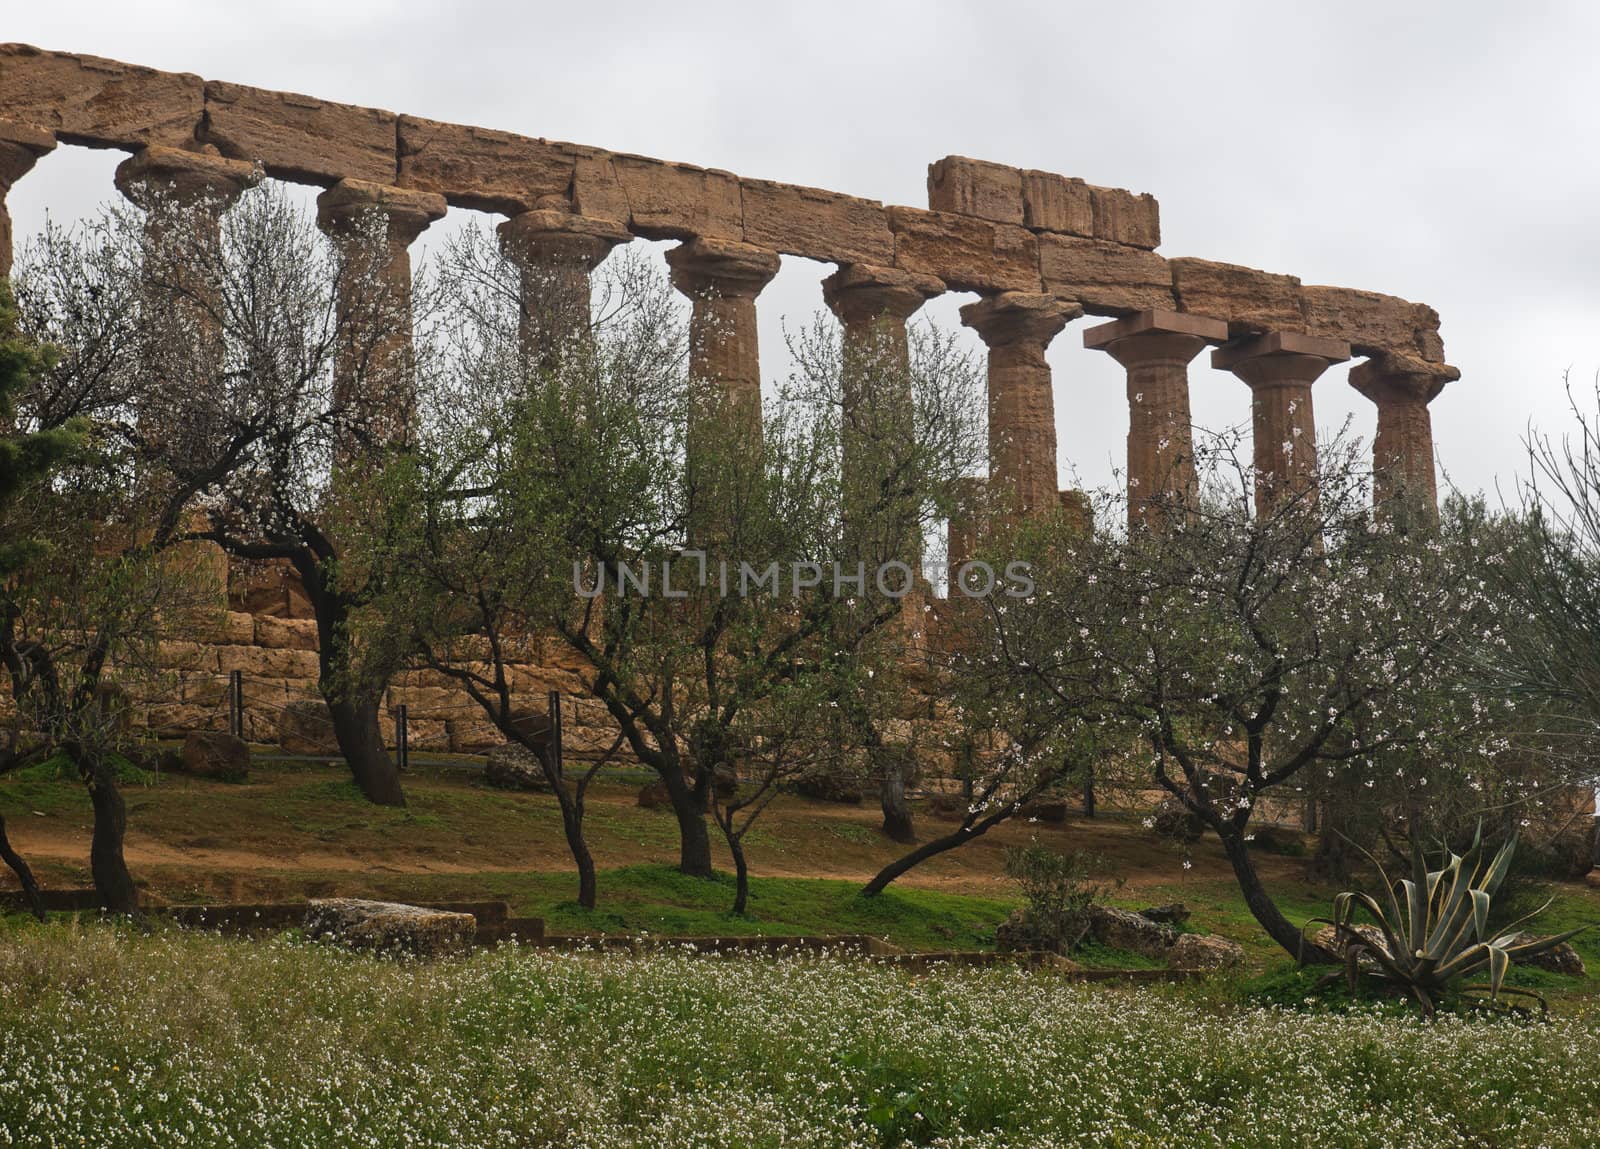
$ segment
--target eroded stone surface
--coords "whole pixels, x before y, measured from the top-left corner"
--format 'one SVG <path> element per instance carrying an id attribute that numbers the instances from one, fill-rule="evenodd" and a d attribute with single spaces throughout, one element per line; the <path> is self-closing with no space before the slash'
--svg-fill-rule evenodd
<path id="1" fill-rule="evenodd" d="M 476 918 L 471 914 L 435 910 L 405 904 L 344 898 L 311 900 L 308 905 L 303 928 L 308 938 L 329 940 L 355 948 L 407 954 L 419 957 L 437 957 L 464 951 L 473 943 L 477 930 Z"/>
<path id="2" fill-rule="evenodd" d="M 1035 230 L 1051 231 L 1086 238 L 1094 238 L 1093 189 L 1085 181 L 1048 172 L 1029 170 L 1021 173 L 1025 226 Z"/>
<path id="3" fill-rule="evenodd" d="M 173 146 L 193 145 L 203 114 L 203 81 L 196 75 L 165 72 L 88 55 L 42 51 L 25 44 L 0 44 L 0 107 L 8 120 L 48 130 L 68 142 L 91 146 L 133 148 L 153 144 Z"/>
<path id="4" fill-rule="evenodd" d="M 1159 207 L 1155 198 L 1147 193 L 1135 193 L 1122 188 L 1091 187 L 1095 239 L 1151 250 L 1160 245 Z"/>
<path id="5" fill-rule="evenodd" d="M 741 180 L 744 242 L 787 254 L 830 262 L 893 263 L 894 238 L 888 227 L 887 213 L 880 203 L 814 188 L 756 180 Z"/>
<path id="6" fill-rule="evenodd" d="M 390 184 L 396 179 L 396 115 L 387 111 L 326 101 L 300 94 L 262 89 L 211 80 L 204 85 L 204 126 L 200 137 L 230 157 L 258 163 L 273 177 L 330 186 L 344 179 Z"/>
<path id="7" fill-rule="evenodd" d="M 625 221 L 630 232 L 649 239 L 691 239 L 696 237 L 744 242 L 743 208 L 739 179 L 731 173 L 626 154 L 597 154 L 575 163 L 572 194 L 575 211 L 587 216 Z"/>
<path id="8" fill-rule="evenodd" d="M 568 198 L 578 157 L 593 154 L 591 149 L 477 127 L 402 115 L 397 120 L 398 166 L 395 182 L 404 187 L 442 194 L 450 204 L 472 209 L 513 214 L 533 209 L 543 197 L 550 196 Z"/>
<path id="9" fill-rule="evenodd" d="M 1007 224 L 1022 225 L 1024 221 L 1022 174 L 1017 168 L 952 154 L 929 165 L 927 181 L 929 210 L 963 214 Z"/>
<path id="10" fill-rule="evenodd" d="M 1081 304 L 1086 312 L 1097 315 L 1121 316 L 1150 309 L 1176 310 L 1167 261 L 1152 251 L 1106 241 L 1045 233 L 1039 235 L 1039 261 L 1044 290 Z"/>
<path id="11" fill-rule="evenodd" d="M 1300 288 L 1305 331 L 1310 334 L 1342 339 L 1350 343 L 1356 354 L 1373 355 L 1385 352 L 1416 356 L 1435 363 L 1442 363 L 1444 358 L 1438 313 L 1431 307 L 1389 295 L 1340 287 L 1305 285 Z"/>
<path id="12" fill-rule="evenodd" d="M 1293 276 L 1274 274 L 1243 266 L 1192 258 L 1177 258 L 1169 261 L 1175 297 L 1180 311 L 1197 313 L 1225 321 L 1235 336 L 1271 331 L 1297 332 L 1304 329 L 1299 280 Z"/>
<path id="13" fill-rule="evenodd" d="M 966 216 L 897 206 L 887 209 L 891 228 L 895 236 L 894 265 L 900 269 L 937 277 L 952 289 L 988 293 L 1003 291 L 1039 291 L 1039 246 L 1034 234 L 1019 226 L 999 224 Z"/>

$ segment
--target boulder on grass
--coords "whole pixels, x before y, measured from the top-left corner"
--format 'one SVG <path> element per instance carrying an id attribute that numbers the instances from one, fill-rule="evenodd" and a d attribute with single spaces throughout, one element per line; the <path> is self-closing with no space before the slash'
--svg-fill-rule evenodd
<path id="1" fill-rule="evenodd" d="M 1309 942 L 1342 958 L 1345 950 L 1345 941 L 1343 935 L 1331 925 L 1324 925 L 1306 937 Z M 1389 952 L 1383 933 L 1377 926 L 1366 923 L 1358 923 L 1350 927 L 1362 938 L 1362 944 L 1370 950 L 1387 956 Z M 1362 968 L 1378 969 L 1378 964 L 1370 955 L 1364 954 L 1357 959 Z"/>
<path id="2" fill-rule="evenodd" d="M 1210 970 L 1236 967 L 1243 963 L 1245 954 L 1242 946 L 1226 938 L 1216 935 L 1182 934 L 1167 953 L 1167 963 L 1170 968 L 1178 970 Z"/>
<path id="3" fill-rule="evenodd" d="M 800 778 L 794 784 L 794 790 L 798 795 L 817 801 L 834 803 L 858 805 L 863 801 L 864 795 L 859 780 L 836 772 L 821 771 Z"/>
<path id="4" fill-rule="evenodd" d="M 1135 953 L 1154 959 L 1164 959 L 1178 939 L 1178 934 L 1172 927 L 1152 921 L 1138 914 L 1117 908 L 1096 905 L 1089 908 L 1090 934 L 1095 941 L 1108 947 Z"/>
<path id="5" fill-rule="evenodd" d="M 1179 902 L 1174 902 L 1152 907 L 1145 908 L 1138 911 L 1139 915 L 1153 922 L 1177 926 L 1183 924 L 1188 920 L 1190 913 L 1184 904 Z"/>
<path id="6" fill-rule="evenodd" d="M 404 904 L 356 899 L 315 899 L 308 903 L 303 929 L 309 938 L 330 940 L 354 948 L 421 957 L 435 957 L 465 951 L 472 944 L 477 932 L 476 918 L 471 914 L 436 910 Z"/>
<path id="7" fill-rule="evenodd" d="M 485 769 L 485 780 L 492 786 L 504 789 L 549 792 L 550 788 L 542 763 L 532 751 L 517 743 L 507 743 L 489 751 Z"/>
<path id="8" fill-rule="evenodd" d="M 182 770 L 194 776 L 229 782 L 242 782 L 248 778 L 250 755 L 249 747 L 242 739 L 227 733 L 208 731 L 197 731 L 189 734 L 185 740 L 181 755 Z"/>
<path id="9" fill-rule="evenodd" d="M 1562 942 L 1554 947 L 1528 957 L 1517 959 L 1516 964 L 1542 969 L 1559 974 L 1576 977 L 1587 977 L 1586 967 L 1581 957 L 1569 942 Z M 1540 936 L 1523 934 L 1517 938 L 1518 942 L 1523 943 L 1540 940 Z"/>
<path id="10" fill-rule="evenodd" d="M 289 702 L 279 711 L 278 744 L 286 753 L 322 756 L 335 756 L 340 753 L 331 715 L 325 701 L 321 699 L 297 699 Z"/>
<path id="11" fill-rule="evenodd" d="M 670 806 L 670 798 L 665 782 L 658 780 L 643 786 L 638 793 L 636 801 L 638 807 L 648 809 L 656 809 Z"/>

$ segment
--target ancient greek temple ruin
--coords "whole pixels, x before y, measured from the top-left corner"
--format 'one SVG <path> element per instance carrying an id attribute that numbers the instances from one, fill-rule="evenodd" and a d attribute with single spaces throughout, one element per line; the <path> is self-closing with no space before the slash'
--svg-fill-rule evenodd
<path id="1" fill-rule="evenodd" d="M 13 238 L 3 196 L 60 143 L 125 151 L 115 184 L 135 203 L 154 185 L 188 204 L 201 229 L 211 228 L 257 174 L 320 187 L 318 222 L 337 244 L 357 215 L 379 212 L 387 222 L 387 277 L 400 292 L 410 290 L 409 245 L 452 207 L 502 214 L 502 250 L 523 269 L 524 283 L 560 284 L 570 310 L 587 309 L 590 272 L 617 246 L 638 238 L 679 241 L 667 254 L 673 284 L 692 301 L 690 371 L 760 410 L 756 302 L 786 254 L 837 265 L 822 285 L 823 300 L 842 323 L 847 341 L 885 329 L 903 341 L 906 322 L 927 300 L 947 291 L 978 295 L 960 314 L 988 347 L 989 487 L 1025 514 L 1071 504 L 1075 493 L 1057 490 L 1057 441 L 1048 348 L 1069 322 L 1086 314 L 1109 320 L 1084 332 L 1084 346 L 1111 355 L 1127 370 L 1129 520 L 1139 524 L 1151 500 L 1194 486 L 1188 365 L 1209 346 L 1212 365 L 1236 375 L 1251 393 L 1258 504 L 1305 480 L 1315 465 L 1314 385 L 1330 365 L 1360 356 L 1349 381 L 1377 406 L 1375 498 L 1380 509 L 1401 496 L 1432 513 L 1436 499 L 1429 403 L 1459 372 L 1445 363 L 1437 313 L 1427 305 L 1366 290 L 1304 284 L 1298 277 L 1205 259 L 1162 255 L 1158 205 L 1153 196 L 953 155 L 929 165 L 927 206 L 893 206 L 843 193 L 744 177 L 730 172 L 162 71 L 95 57 L 0 45 L 0 274 L 10 273 Z M 310 648 L 263 615 L 296 613 L 256 609 L 255 645 Z M 951 523 L 953 558 L 968 525 Z M 272 670 L 292 684 L 307 668 Z M 530 329 L 526 349 L 538 355 L 541 333 Z M 471 745 L 451 732 L 450 749 Z"/>

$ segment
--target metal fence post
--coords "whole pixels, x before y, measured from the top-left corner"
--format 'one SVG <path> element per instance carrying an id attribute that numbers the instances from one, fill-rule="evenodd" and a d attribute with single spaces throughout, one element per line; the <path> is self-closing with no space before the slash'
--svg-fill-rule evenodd
<path id="1" fill-rule="evenodd" d="M 403 771 L 408 768 L 409 761 L 408 716 L 407 705 L 403 703 L 398 706 L 396 723 L 397 751 L 398 768 Z"/>

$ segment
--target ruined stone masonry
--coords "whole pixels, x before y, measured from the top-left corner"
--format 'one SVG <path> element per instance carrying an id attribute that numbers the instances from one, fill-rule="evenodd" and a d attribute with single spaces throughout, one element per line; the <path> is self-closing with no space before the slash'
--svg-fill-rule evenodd
<path id="1" fill-rule="evenodd" d="M 989 348 L 990 501 L 1017 514 L 1043 513 L 1072 503 L 1057 491 L 1056 436 L 1048 344 L 1071 320 L 1085 314 L 1112 321 L 1084 331 L 1084 344 L 1112 355 L 1127 370 L 1129 522 L 1150 528 L 1149 501 L 1193 490 L 1187 364 L 1210 345 L 1213 365 L 1236 374 L 1251 392 L 1259 506 L 1305 483 L 1316 459 L 1312 386 L 1329 365 L 1359 356 L 1350 382 L 1378 406 L 1379 511 L 1398 499 L 1435 515 L 1433 450 L 1428 405 L 1459 373 L 1445 362 L 1437 312 L 1424 304 L 1209 260 L 1161 256 L 1159 206 L 1153 197 L 1050 173 L 950 155 L 929 166 L 927 207 L 894 206 L 835 192 L 744 177 L 735 173 L 165 72 L 95 57 L 0 44 L 0 274 L 9 272 L 12 252 L 4 195 L 59 143 L 130 152 L 119 186 L 137 199 L 141 177 L 159 174 L 177 195 L 205 199 L 207 228 L 243 185 L 245 164 L 272 178 L 322 186 L 320 221 L 337 239 L 352 211 L 376 206 L 389 222 L 389 275 L 398 294 L 409 289 L 406 247 L 450 206 L 504 214 L 504 247 L 529 282 L 559 282 L 575 302 L 586 296 L 589 272 L 613 247 L 634 237 L 681 241 L 668 255 L 673 282 L 692 302 L 692 370 L 731 400 L 759 411 L 756 300 L 786 254 L 834 264 L 823 295 L 854 339 L 874 321 L 900 327 L 924 300 L 944 291 L 977 293 L 961 315 Z M 254 631 L 278 625 L 247 613 L 230 617 L 238 639 L 197 656 L 209 683 L 228 669 L 221 661 L 274 662 L 306 649 L 262 644 Z M 527 355 L 550 355 L 561 324 L 530 314 L 523 335 Z M 293 595 L 266 585 L 234 587 L 235 606 L 262 594 Z M 314 670 L 308 665 L 261 678 L 302 685 Z M 461 707 L 462 732 L 438 732 L 452 749 L 472 746 Z M 456 712 L 417 700 L 409 714 Z M 395 433 L 403 433 L 405 411 L 389 411 Z M 441 690 L 418 682 L 400 690 Z"/>

